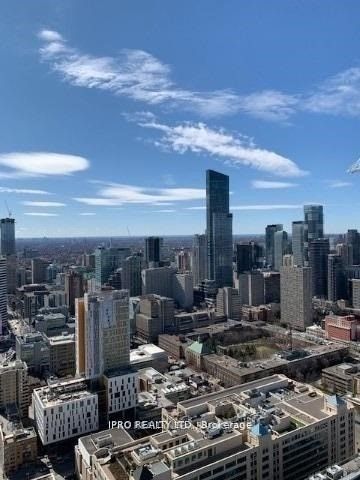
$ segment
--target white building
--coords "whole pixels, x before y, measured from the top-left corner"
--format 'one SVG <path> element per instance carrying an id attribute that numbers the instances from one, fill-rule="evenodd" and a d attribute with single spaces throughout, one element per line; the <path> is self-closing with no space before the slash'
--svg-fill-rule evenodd
<path id="1" fill-rule="evenodd" d="M 87 390 L 85 382 L 81 379 L 73 379 L 60 382 L 42 388 L 34 389 L 32 397 L 32 403 L 37 431 L 43 445 L 47 445 L 53 443 L 62 441 L 94 431 L 99 428 L 98 395 Z"/>
<path id="2" fill-rule="evenodd" d="M 107 410 L 109 415 L 116 413 L 122 412 L 125 417 L 128 414 L 130 410 L 134 409 L 137 405 L 138 381 L 137 371 L 129 370 L 125 371 L 114 372 L 111 374 L 104 375 L 104 382 L 107 394 L 106 393 L 107 401 Z"/>
<path id="3" fill-rule="evenodd" d="M 193 307 L 193 279 L 192 274 L 184 273 L 178 273 L 173 276 L 173 297 L 181 309 L 182 308 L 186 309 Z"/>

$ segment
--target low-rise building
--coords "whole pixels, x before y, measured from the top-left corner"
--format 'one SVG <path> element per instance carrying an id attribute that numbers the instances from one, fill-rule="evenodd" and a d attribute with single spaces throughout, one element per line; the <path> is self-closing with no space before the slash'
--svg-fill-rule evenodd
<path id="1" fill-rule="evenodd" d="M 341 364 L 323 369 L 321 378 L 322 384 L 327 390 L 335 393 L 344 394 L 350 393 L 354 395 L 360 395 L 360 364 L 351 364 L 343 363 Z"/>
<path id="2" fill-rule="evenodd" d="M 148 479 L 159 480 L 223 480 L 227 479 L 246 480 L 301 480 L 333 463 L 342 462 L 350 458 L 354 452 L 354 423 L 353 408 L 338 396 L 325 396 L 319 391 L 306 385 L 293 382 L 281 375 L 275 375 L 261 380 L 180 402 L 175 409 L 163 410 L 163 431 L 132 441 L 125 435 L 115 444 L 110 441 L 101 448 L 96 449 L 84 439 L 80 439 L 76 448 L 76 461 L 79 479 L 128 480 Z"/>
<path id="3" fill-rule="evenodd" d="M 13 428 L 9 425 L 0 424 L 0 476 L 2 472 L 1 478 L 6 478 L 11 474 L 15 473 L 23 464 L 28 465 L 36 460 L 37 456 L 37 436 L 35 430 L 32 428 L 23 428 L 21 425 Z"/>
<path id="4" fill-rule="evenodd" d="M 166 351 L 161 348 L 153 344 L 145 344 L 139 346 L 139 347 L 130 351 L 130 364 L 133 368 L 137 370 L 145 368 L 150 366 L 162 373 L 168 370 L 168 355 Z"/>
<path id="5" fill-rule="evenodd" d="M 342 316 L 336 315 L 328 315 L 325 319 L 325 336 L 327 339 L 347 341 L 356 341 L 358 337 L 359 322 L 356 320 L 355 316 L 351 315 Z"/>
<path id="6" fill-rule="evenodd" d="M 98 399 L 98 395 L 89 391 L 85 382 L 81 379 L 72 379 L 57 382 L 41 388 L 35 389 L 32 396 L 32 402 L 37 432 L 43 445 L 47 445 L 58 442 L 63 441 L 97 430 L 99 426 Z"/>
<path id="7" fill-rule="evenodd" d="M 76 369 L 75 346 L 75 335 L 64 332 L 63 334 L 51 337 L 48 338 L 50 357 L 50 369 L 51 373 L 57 375 L 58 377 L 71 376 L 75 374 Z"/>

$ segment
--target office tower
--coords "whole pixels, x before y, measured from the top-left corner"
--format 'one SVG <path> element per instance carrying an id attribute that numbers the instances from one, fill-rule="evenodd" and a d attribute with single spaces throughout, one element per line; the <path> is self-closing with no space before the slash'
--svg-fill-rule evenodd
<path id="1" fill-rule="evenodd" d="M 353 245 L 351 244 L 344 243 L 340 243 L 336 245 L 336 252 L 339 257 L 340 257 L 344 268 L 349 267 L 347 266 L 355 265 L 355 263 L 353 260 Z"/>
<path id="2" fill-rule="evenodd" d="M 122 268 L 117 268 L 109 277 L 107 283 L 107 285 L 111 286 L 113 289 L 117 290 L 121 290 L 122 288 Z M 96 287 L 95 290 L 96 292 Z"/>
<path id="3" fill-rule="evenodd" d="M 236 270 L 237 274 L 244 273 L 252 270 L 258 267 L 262 260 L 263 250 L 261 246 L 253 241 L 248 242 L 241 242 L 237 244 L 235 250 Z"/>
<path id="4" fill-rule="evenodd" d="M 112 247 L 108 248 L 102 247 L 98 247 L 95 251 L 95 272 L 96 284 L 99 289 L 108 282 L 110 275 L 114 273 L 116 269 L 122 267 L 122 261 L 131 255 L 131 252 L 129 248 L 122 248 Z"/>
<path id="5" fill-rule="evenodd" d="M 332 254 L 328 254 L 328 300 L 334 302 L 340 299 L 344 299 L 347 297 L 346 288 L 347 287 L 346 282 L 345 271 L 343 261 L 340 255 Z"/>
<path id="6" fill-rule="evenodd" d="M 15 237 L 15 220 L 12 218 L 4 218 L 0 220 L 0 251 L 1 255 L 12 255 L 16 254 Z"/>
<path id="7" fill-rule="evenodd" d="M 306 227 L 307 233 L 307 238 L 308 242 L 321 238 L 323 238 L 324 234 L 324 230 L 323 205 L 304 205 L 304 219 Z"/>
<path id="8" fill-rule="evenodd" d="M 274 267 L 275 262 L 274 241 L 275 233 L 283 230 L 283 225 L 281 224 L 271 224 L 273 225 L 268 225 L 266 226 L 265 235 L 265 240 L 266 262 L 269 267 L 270 266 Z"/>
<path id="9" fill-rule="evenodd" d="M 179 271 L 183 273 L 185 272 L 189 272 L 191 269 L 191 255 L 190 251 L 186 250 L 181 250 L 176 256 L 176 265 Z"/>
<path id="10" fill-rule="evenodd" d="M 295 266 L 291 267 L 282 267 L 280 272 L 281 274 L 280 278 L 281 316 L 281 322 L 297 329 L 304 330 L 312 324 L 312 275 L 311 268 L 307 267 L 302 267 Z"/>
<path id="11" fill-rule="evenodd" d="M 118 291 L 107 289 L 103 289 L 93 294 L 85 294 L 83 298 L 76 299 L 76 366 L 78 375 L 82 375 L 89 379 L 96 378 L 105 373 L 112 370 L 125 368 L 129 367 L 130 349 L 129 295 L 127 290 Z"/>
<path id="12" fill-rule="evenodd" d="M 84 283 L 83 276 L 81 273 L 72 269 L 65 274 L 65 288 L 66 304 L 69 310 L 70 315 L 75 315 L 75 299 L 83 297 L 84 291 Z"/>
<path id="13" fill-rule="evenodd" d="M 7 262 L 5 257 L 0 257 L 0 335 L 2 332 L 2 327 L 6 324 L 7 320 Z"/>
<path id="14" fill-rule="evenodd" d="M 207 275 L 207 242 L 206 235 L 202 234 L 198 234 L 193 237 L 192 260 L 192 269 L 194 286 L 199 285 L 202 281 L 206 279 Z"/>
<path id="15" fill-rule="evenodd" d="M 158 268 L 150 268 L 142 270 L 141 274 L 142 280 L 142 294 L 145 295 L 151 294 L 155 294 L 166 297 L 173 297 L 173 276 L 177 273 L 177 269 L 173 267 L 160 267 Z"/>
<path id="16" fill-rule="evenodd" d="M 40 258 L 35 258 L 31 260 L 32 279 L 32 283 L 34 284 L 45 283 L 46 281 L 47 274 L 46 270 L 49 264 L 48 262 Z"/>
<path id="17" fill-rule="evenodd" d="M 360 279 L 352 279 L 351 282 L 352 296 L 351 294 L 352 300 L 352 306 L 355 310 L 356 309 L 360 310 Z"/>
<path id="18" fill-rule="evenodd" d="M 305 259 L 305 252 L 304 252 L 306 237 L 306 225 L 304 221 L 293 221 L 292 224 L 292 247 L 294 266 L 303 266 Z"/>
<path id="19" fill-rule="evenodd" d="M 288 251 L 289 244 L 288 243 L 288 235 L 286 231 L 281 230 L 275 232 L 274 235 L 274 270 L 279 271 L 283 263 L 283 257 Z"/>
<path id="20" fill-rule="evenodd" d="M 352 246 L 353 260 L 353 264 L 356 265 L 360 265 L 360 233 L 355 229 L 349 229 L 347 233 L 347 244 Z"/>
<path id="21" fill-rule="evenodd" d="M 264 304 L 264 277 L 262 273 L 258 271 L 254 271 L 239 275 L 239 288 L 240 304 L 245 305 L 258 306 Z"/>
<path id="22" fill-rule="evenodd" d="M 329 244 L 329 240 L 327 239 L 319 238 L 310 242 L 309 247 L 309 265 L 312 271 L 312 289 L 313 295 L 318 297 L 327 298 L 327 280 L 328 266 Z"/>
<path id="23" fill-rule="evenodd" d="M 233 253 L 232 234 L 232 215 L 229 211 L 229 177 L 212 170 L 207 170 L 206 175 L 206 200 L 207 222 L 207 250 L 208 260 L 207 275 L 209 279 L 215 280 L 217 287 L 232 286 L 232 257 Z"/>
<path id="24" fill-rule="evenodd" d="M 180 308 L 187 309 L 192 308 L 194 299 L 193 294 L 193 278 L 191 273 L 178 273 L 172 276 L 172 286 L 173 292 L 172 296 Z"/>
<path id="25" fill-rule="evenodd" d="M 216 311 L 221 315 L 225 315 L 229 319 L 236 320 L 240 320 L 241 309 L 239 292 L 237 289 L 230 287 L 225 287 L 218 290 L 218 293 L 216 299 Z"/>
<path id="26" fill-rule="evenodd" d="M 162 259 L 162 253 L 163 239 L 159 237 L 150 236 L 145 239 L 145 260 L 147 265 L 154 267 L 159 266 Z"/>
<path id="27" fill-rule="evenodd" d="M 135 313 L 136 333 L 138 337 L 144 340 L 148 343 L 157 342 L 159 333 L 161 334 L 167 331 L 171 332 L 174 327 L 174 299 L 156 295 L 146 295 L 141 298 Z"/>
<path id="28" fill-rule="evenodd" d="M 264 282 L 264 303 L 268 304 L 269 303 L 280 303 L 280 272 L 263 272 Z"/>
<path id="29" fill-rule="evenodd" d="M 309 255 L 310 243 L 314 240 L 319 239 L 324 237 L 324 229 L 323 206 L 321 205 L 304 205 L 304 213 L 305 233 L 305 237 L 304 252 L 305 262 L 309 262 Z"/>
<path id="30" fill-rule="evenodd" d="M 142 285 L 141 277 L 142 261 L 141 257 L 137 255 L 133 255 L 128 257 L 122 262 L 121 275 L 121 288 L 128 290 L 130 297 L 135 296 L 141 295 Z"/>

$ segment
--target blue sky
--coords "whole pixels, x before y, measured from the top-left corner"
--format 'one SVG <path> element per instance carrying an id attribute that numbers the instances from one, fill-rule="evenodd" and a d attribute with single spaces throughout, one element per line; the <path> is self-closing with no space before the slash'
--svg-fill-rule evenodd
<path id="1" fill-rule="evenodd" d="M 16 219 L 18 236 L 126 235 L 159 234 L 190 234 L 204 231 L 205 170 L 211 168 L 230 175 L 231 204 L 234 215 L 234 233 L 262 233 L 267 223 L 282 223 L 289 229 L 291 221 L 301 219 L 303 203 L 324 203 L 327 232 L 341 232 L 349 228 L 360 228 L 359 176 L 347 174 L 346 169 L 359 158 L 360 80 L 360 4 L 357 0 L 317 1 L 258 0 L 253 2 L 203 0 L 174 2 L 65 0 L 61 2 L 12 0 L 1 2 L 0 59 L 0 210 L 5 216 L 7 201 Z"/>

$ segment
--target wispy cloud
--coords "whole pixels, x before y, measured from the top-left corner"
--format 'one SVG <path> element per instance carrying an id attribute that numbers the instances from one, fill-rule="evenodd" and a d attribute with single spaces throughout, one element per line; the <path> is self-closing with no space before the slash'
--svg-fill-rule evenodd
<path id="1" fill-rule="evenodd" d="M 341 188 L 345 187 L 352 186 L 352 183 L 347 181 L 329 181 L 328 184 L 330 188 Z"/>
<path id="2" fill-rule="evenodd" d="M 169 126 L 153 120 L 138 122 L 143 127 L 155 129 L 162 133 L 162 137 L 154 142 L 155 145 L 180 154 L 183 154 L 189 151 L 195 153 L 202 153 L 214 156 L 233 166 L 248 166 L 255 169 L 276 175 L 286 177 L 296 177 L 305 175 L 307 172 L 301 170 L 295 162 L 274 152 L 260 148 L 248 137 L 238 134 L 229 133 L 222 129 L 217 130 L 209 127 L 203 123 L 184 123 L 174 126 Z"/>
<path id="3" fill-rule="evenodd" d="M 307 96 L 302 104 L 304 109 L 310 111 L 318 113 L 324 113 L 332 115 L 343 115 L 357 117 L 360 115 L 360 67 L 354 67 L 339 73 L 327 80 L 318 87 L 317 90 Z"/>
<path id="4" fill-rule="evenodd" d="M 34 189 L 20 189 L 16 188 L 0 187 L 0 193 L 5 193 L 22 194 L 47 195 L 51 195 L 51 193 L 47 191 Z"/>
<path id="5" fill-rule="evenodd" d="M 238 205 L 230 206 L 230 210 L 232 211 L 241 210 L 270 210 L 293 209 L 299 209 L 303 208 L 303 205 L 297 204 L 264 204 L 260 205 Z M 191 207 L 187 207 L 188 210 L 206 210 L 206 206 L 193 206 Z"/>
<path id="6" fill-rule="evenodd" d="M 154 210 L 153 213 L 173 213 L 177 211 L 173 209 L 163 209 L 161 210 Z"/>
<path id="7" fill-rule="evenodd" d="M 78 214 L 81 216 L 94 216 L 97 214 L 94 212 L 82 212 Z"/>
<path id="8" fill-rule="evenodd" d="M 193 89 L 179 87 L 172 79 L 171 67 L 146 51 L 126 49 L 121 50 L 118 56 L 96 56 L 81 52 L 77 48 L 71 47 L 60 33 L 50 30 L 43 30 L 37 35 L 43 43 L 40 52 L 42 60 L 48 62 L 52 70 L 58 73 L 64 81 L 79 87 L 100 89 L 150 105 L 163 105 L 195 111 L 204 116 L 214 116 L 241 113 L 266 120 L 285 121 L 299 111 L 337 115 L 360 116 L 360 67 L 349 68 L 322 82 L 313 91 L 296 93 L 280 91 L 272 88 L 254 92 L 238 93 L 228 88 L 210 91 L 200 91 Z"/>
<path id="9" fill-rule="evenodd" d="M 107 184 L 103 184 L 97 193 L 99 195 L 95 197 L 76 197 L 75 200 L 81 203 L 94 206 L 120 206 L 126 204 L 144 204 L 160 206 L 166 206 L 171 205 L 175 202 L 204 199 L 206 195 L 205 189 L 187 188 L 152 188 L 120 184 L 111 183 Z"/>
<path id="10" fill-rule="evenodd" d="M 0 171 L 0 178 L 37 177 L 42 176 L 65 175 L 69 175 L 79 171 L 83 171 L 89 167 L 89 163 L 87 159 L 79 156 L 55 153 L 47 152 L 13 152 L 0 154 L 0 166 L 4 167 L 8 170 Z"/>
<path id="11" fill-rule="evenodd" d="M 268 181 L 266 180 L 255 180 L 253 181 L 252 182 L 252 187 L 258 189 L 281 189 L 290 188 L 298 186 L 297 184 L 289 182 Z"/>
<path id="12" fill-rule="evenodd" d="M 25 212 L 24 215 L 28 216 L 32 216 L 49 217 L 53 217 L 60 216 L 56 213 L 42 212 Z"/>
<path id="13" fill-rule="evenodd" d="M 230 210 L 234 211 L 239 210 L 277 210 L 286 209 L 284 210 L 291 209 L 289 210 L 296 209 L 302 209 L 304 205 L 292 204 L 264 204 L 262 205 L 244 205 L 232 206 L 231 205 Z"/>
<path id="14" fill-rule="evenodd" d="M 52 202 L 34 201 L 25 201 L 21 203 L 26 206 L 43 207 L 65 207 L 66 205 L 65 203 L 57 202 Z"/>

